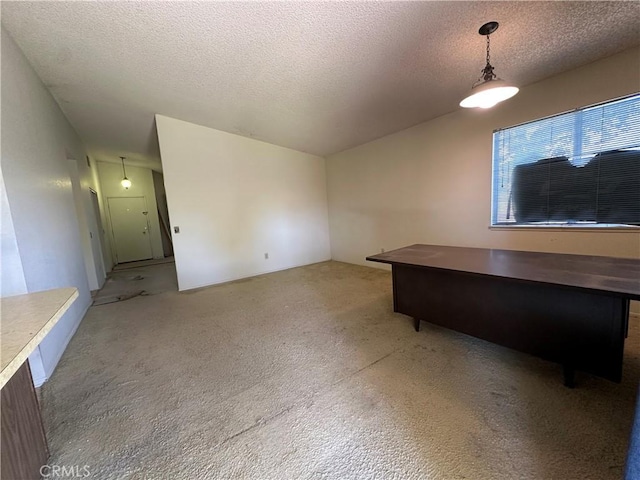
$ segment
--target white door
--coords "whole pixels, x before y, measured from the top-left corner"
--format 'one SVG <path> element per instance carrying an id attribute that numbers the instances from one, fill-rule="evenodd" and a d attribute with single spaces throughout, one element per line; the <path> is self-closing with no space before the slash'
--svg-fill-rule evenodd
<path id="1" fill-rule="evenodd" d="M 152 258 L 152 253 L 147 216 L 146 201 L 144 197 L 108 197 L 108 204 L 115 247 L 117 263 L 145 260 Z"/>

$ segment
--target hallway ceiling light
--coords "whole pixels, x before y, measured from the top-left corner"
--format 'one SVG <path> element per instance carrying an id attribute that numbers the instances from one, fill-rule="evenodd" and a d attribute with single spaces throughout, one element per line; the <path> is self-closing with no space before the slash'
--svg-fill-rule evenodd
<path id="1" fill-rule="evenodd" d="M 490 63 L 490 34 L 496 31 L 499 25 L 497 21 L 485 23 L 477 32 L 481 35 L 486 35 L 487 42 L 486 55 L 486 65 L 482 71 L 482 75 L 474 85 L 469 95 L 459 103 L 462 108 L 490 108 L 500 102 L 512 97 L 518 93 L 519 89 L 498 78 L 494 72 L 494 68 Z"/>
<path id="2" fill-rule="evenodd" d="M 123 179 L 121 180 L 121 184 L 125 189 L 129 189 L 131 187 L 132 183 L 127 177 L 124 163 L 125 157 L 120 157 L 122 161 L 123 175 Z"/>

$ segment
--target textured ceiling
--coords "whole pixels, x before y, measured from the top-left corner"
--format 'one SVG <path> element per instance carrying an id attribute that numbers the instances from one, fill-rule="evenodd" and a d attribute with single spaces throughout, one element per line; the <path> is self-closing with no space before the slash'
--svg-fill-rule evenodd
<path id="1" fill-rule="evenodd" d="M 500 28 L 492 37 L 492 62 L 499 76 L 522 86 L 639 44 L 640 6 L 639 2 L 260 2 L 1 2 L 2 21 L 48 87 L 96 160 L 115 160 L 123 154 L 143 165 L 159 165 L 153 114 L 161 114 L 318 155 L 335 153 L 455 110 L 484 65 L 485 41 L 476 31 L 486 20 L 500 21 Z"/>

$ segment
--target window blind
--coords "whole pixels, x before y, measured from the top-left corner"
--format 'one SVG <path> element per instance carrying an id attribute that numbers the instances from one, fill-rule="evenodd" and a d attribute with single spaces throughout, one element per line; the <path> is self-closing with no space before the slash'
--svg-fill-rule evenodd
<path id="1" fill-rule="evenodd" d="M 640 93 L 632 96 L 495 131 L 493 137 L 492 225 L 545 225 L 568 224 L 595 225 L 640 225 Z"/>

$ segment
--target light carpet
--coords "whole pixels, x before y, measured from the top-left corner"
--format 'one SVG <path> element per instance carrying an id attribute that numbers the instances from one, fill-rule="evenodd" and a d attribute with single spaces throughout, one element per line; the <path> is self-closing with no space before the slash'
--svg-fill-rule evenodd
<path id="1" fill-rule="evenodd" d="M 95 479 L 468 479 L 620 479 L 623 471 L 640 368 L 637 319 L 633 319 L 625 353 L 624 380 L 620 385 L 582 373 L 577 375 L 578 389 L 564 388 L 560 366 L 423 322 L 421 332 L 414 332 L 410 318 L 392 312 L 391 277 L 387 271 L 335 262 L 327 262 L 186 293 L 173 291 L 90 308 L 51 380 L 43 387 L 43 412 L 52 455 L 50 465 L 87 465 Z"/>

